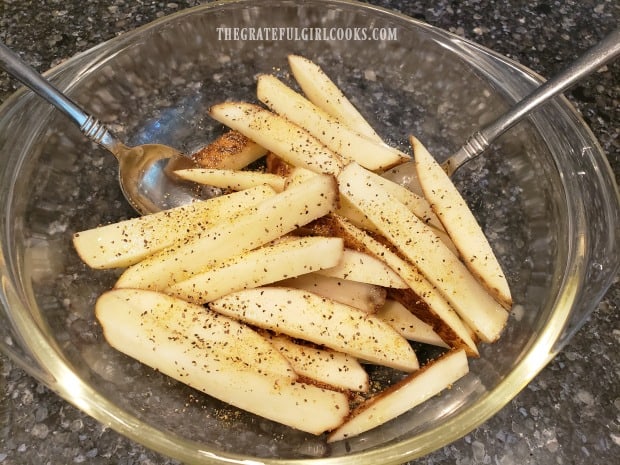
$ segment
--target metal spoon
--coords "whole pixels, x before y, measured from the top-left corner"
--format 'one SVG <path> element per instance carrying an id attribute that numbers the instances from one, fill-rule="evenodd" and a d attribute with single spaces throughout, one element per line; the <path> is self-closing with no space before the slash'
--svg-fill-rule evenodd
<path id="1" fill-rule="evenodd" d="M 493 122 L 479 130 L 469 137 L 461 148 L 452 155 L 441 165 L 450 177 L 463 165 L 482 154 L 494 140 L 532 111 L 539 106 L 612 60 L 620 54 L 620 29 L 612 32 L 600 42 L 588 50 L 559 74 L 543 83 L 530 94 Z M 406 173 L 406 182 L 409 188 L 421 194 L 421 189 L 418 184 L 412 161 L 394 168 L 386 173 L 387 177 L 394 178 Z"/>
<path id="2" fill-rule="evenodd" d="M 173 171 L 196 166 L 193 161 L 169 146 L 158 144 L 146 144 L 133 147 L 128 147 L 123 144 L 98 120 L 86 112 L 27 64 L 0 41 L 0 67 L 64 113 L 76 124 L 87 138 L 105 148 L 115 156 L 119 163 L 119 180 L 122 192 L 133 208 L 140 214 L 153 213 L 189 203 L 202 197 L 203 188 L 197 184 L 182 180 Z"/>

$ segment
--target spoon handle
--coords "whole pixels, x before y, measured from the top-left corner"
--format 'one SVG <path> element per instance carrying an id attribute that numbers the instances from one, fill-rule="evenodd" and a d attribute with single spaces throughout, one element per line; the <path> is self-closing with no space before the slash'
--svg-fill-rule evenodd
<path id="1" fill-rule="evenodd" d="M 612 60 L 620 53 L 620 29 L 616 29 L 596 45 L 591 48 L 559 74 L 543 83 L 529 95 L 520 101 L 508 111 L 492 123 L 486 126 L 472 135 L 459 150 L 446 161 L 443 166 L 450 175 L 463 164 L 481 154 L 493 141 L 534 109 L 554 96 L 558 94 Z"/>
<path id="2" fill-rule="evenodd" d="M 21 59 L 17 54 L 7 47 L 4 43 L 0 42 L 0 67 L 13 77 L 18 80 L 70 118 L 80 129 L 83 134 L 92 141 L 101 145 L 115 154 L 114 150 L 120 144 L 105 126 L 98 120 L 90 115 L 55 87 L 46 79 Z"/>

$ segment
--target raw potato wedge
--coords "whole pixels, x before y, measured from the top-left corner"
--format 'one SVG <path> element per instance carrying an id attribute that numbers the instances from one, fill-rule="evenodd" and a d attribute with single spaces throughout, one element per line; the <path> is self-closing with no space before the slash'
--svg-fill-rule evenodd
<path id="1" fill-rule="evenodd" d="M 410 211 L 427 224 L 441 231 L 444 231 L 444 227 L 432 209 L 431 205 L 425 198 L 413 193 L 405 187 L 383 177 L 372 173 L 368 174 L 372 177 L 374 181 L 405 205 Z"/>
<path id="2" fill-rule="evenodd" d="M 273 111 L 307 131 L 332 151 L 338 154 L 345 161 L 355 161 L 369 170 L 382 171 L 411 159 L 409 156 L 385 144 L 374 142 L 352 130 L 319 108 L 307 99 L 284 84 L 274 76 L 268 75 L 262 75 L 258 77 L 257 92 L 257 98 Z"/>
<path id="3" fill-rule="evenodd" d="M 316 273 L 311 273 L 297 277 L 277 282 L 277 286 L 290 287 L 305 290 L 335 301 L 344 304 L 354 307 L 368 313 L 373 313 L 383 306 L 386 300 L 387 293 L 385 288 L 379 286 L 353 281 L 320 275 Z"/>
<path id="4" fill-rule="evenodd" d="M 398 301 L 407 307 L 413 314 L 432 327 L 435 332 L 452 347 L 465 349 L 469 356 L 478 357 L 479 353 L 475 342 L 472 338 L 470 328 L 464 323 L 437 289 L 422 275 L 418 269 L 402 258 L 384 244 L 380 242 L 344 219 L 335 215 L 331 215 L 314 223 L 316 233 L 324 235 L 342 237 L 347 247 L 357 249 L 373 255 L 382 260 L 400 275 L 403 280 L 408 284 L 409 289 L 391 289 L 389 295 L 398 297 Z"/>
<path id="5" fill-rule="evenodd" d="M 279 176 L 288 177 L 292 171 L 296 168 L 288 163 L 284 160 L 272 152 L 270 152 L 264 157 L 265 164 L 264 171 L 267 173 L 274 174 Z M 310 172 L 316 174 L 315 172 L 307 170 Z"/>
<path id="6" fill-rule="evenodd" d="M 382 139 L 367 121 L 347 98 L 338 87 L 319 66 L 306 58 L 296 55 L 289 55 L 288 60 L 293 76 L 308 99 L 318 107 L 358 133 L 372 140 L 382 143 Z"/>
<path id="7" fill-rule="evenodd" d="M 354 358 L 341 352 L 313 347 L 295 342 L 286 335 L 272 335 L 265 336 L 290 363 L 296 373 L 322 385 L 339 390 L 359 392 L 367 392 L 369 388 L 369 377 L 361 364 Z"/>
<path id="8" fill-rule="evenodd" d="M 380 286 L 392 288 L 408 288 L 407 284 L 403 281 L 401 277 L 382 261 L 366 253 L 350 249 L 345 249 L 341 258 L 336 266 L 329 268 L 324 268 L 315 272 L 318 274 Z"/>
<path id="9" fill-rule="evenodd" d="M 198 306 L 156 292 L 126 289 L 107 292 L 97 300 L 96 314 L 103 328 L 106 339 L 116 349 L 173 378 L 207 394 L 240 408 L 264 417 L 313 434 L 320 434 L 341 424 L 349 409 L 348 400 L 344 394 L 295 381 L 296 375 L 288 361 L 269 341 L 247 326 Z"/>
<path id="10" fill-rule="evenodd" d="M 262 185 L 267 185 L 273 188 L 275 191 L 280 192 L 284 189 L 286 178 L 273 174 L 254 171 L 225 170 L 221 169 L 191 168 L 190 169 L 178 170 L 174 173 L 183 179 L 201 184 L 208 185 L 238 191 Z"/>
<path id="11" fill-rule="evenodd" d="M 456 248 L 431 209 L 427 201 L 409 191 L 405 188 L 385 179 L 380 176 L 376 176 L 377 181 L 381 181 L 381 185 L 398 197 L 400 201 L 425 222 L 427 222 L 429 226 L 438 236 L 453 252 L 457 253 Z M 369 219 L 345 198 L 340 196 L 340 204 L 336 212 L 341 216 L 345 217 L 355 225 L 362 229 L 378 233 L 380 233 L 374 225 Z M 293 185 L 303 182 L 316 173 L 301 167 L 295 167 L 287 177 L 286 182 L 286 186 Z M 438 224 L 439 228 L 433 226 Z"/>
<path id="12" fill-rule="evenodd" d="M 413 148 L 418 176 L 423 192 L 453 241 L 467 267 L 505 308 L 510 308 L 512 304 L 512 298 L 507 281 L 500 265 L 485 235 L 467 204 L 446 173 L 425 148 L 416 138 L 411 137 L 411 144 Z"/>
<path id="13" fill-rule="evenodd" d="M 192 385 L 191 372 L 201 370 L 205 372 L 223 370 L 231 371 L 252 370 L 263 376 L 274 376 L 294 382 L 298 377 L 289 362 L 260 334 L 248 326 L 220 314 L 162 293 L 152 291 L 131 289 L 116 289 L 103 293 L 96 302 L 95 312 L 98 320 L 102 326 L 105 338 L 115 348 L 175 378 Z M 188 365 L 195 367 L 188 371 Z"/>
<path id="14" fill-rule="evenodd" d="M 341 173 L 338 178 L 341 195 L 346 197 L 362 211 L 363 211 L 388 240 L 398 248 L 400 252 L 418 268 L 433 285 L 437 287 L 463 320 L 483 342 L 492 342 L 498 339 L 508 319 L 508 313 L 487 291 L 470 272 L 467 268 L 425 224 L 379 185 L 373 181 L 372 177 L 367 175 L 368 171 L 351 162 Z"/>
<path id="15" fill-rule="evenodd" d="M 200 166 L 206 168 L 236 170 L 240 170 L 267 154 L 267 150 L 249 139 L 239 132 L 231 130 L 224 133 L 207 146 L 192 155 L 191 158 Z"/>
<path id="16" fill-rule="evenodd" d="M 289 188 L 262 202 L 237 216 L 208 228 L 199 236 L 190 241 L 165 249 L 126 269 L 117 282 L 116 287 L 164 290 L 199 273 L 219 260 L 223 260 L 266 244 L 334 210 L 338 199 L 337 189 L 333 177 L 326 175 L 317 175 L 301 185 Z"/>
<path id="17" fill-rule="evenodd" d="M 409 372 L 419 368 L 417 357 L 408 342 L 390 326 L 381 320 L 358 309 L 333 301 L 303 290 L 279 287 L 265 287 L 233 293 L 210 303 L 210 308 L 233 318 L 237 318 L 249 324 L 325 346 L 334 350 L 343 352 L 366 361 Z"/>
<path id="18" fill-rule="evenodd" d="M 369 220 L 367 216 L 354 205 L 350 200 L 343 196 L 340 196 L 340 203 L 336 213 L 350 221 L 356 226 L 364 230 L 379 234 L 382 234 L 373 223 Z M 436 228 L 431 224 L 427 224 L 428 228 L 437 235 L 437 236 L 453 253 L 457 254 L 458 252 L 445 230 Z M 415 215 L 416 213 L 406 203 L 401 201 L 401 203 L 409 208 Z M 378 176 L 374 179 L 380 182 L 384 179 L 380 176 Z M 392 183 L 385 185 L 393 187 Z M 368 172 L 370 174 L 374 173 Z"/>
<path id="19" fill-rule="evenodd" d="M 241 102 L 225 102 L 211 107 L 209 111 L 210 116 L 221 123 L 240 132 L 283 159 L 291 165 L 304 167 L 318 173 L 333 174 L 339 173 L 343 166 L 341 158 L 326 147 L 314 137 L 301 128 L 286 119 L 267 110 L 257 105 Z"/>
<path id="20" fill-rule="evenodd" d="M 271 187 L 259 186 L 242 192 L 225 195 L 152 214 L 138 217 L 76 233 L 73 238 L 74 247 L 82 260 L 90 267 L 100 269 L 130 266 L 151 255 L 191 236 L 202 233 L 205 228 L 233 215 L 256 205 L 260 202 L 277 194 Z"/>
<path id="21" fill-rule="evenodd" d="M 451 351 L 426 365 L 400 382 L 366 401 L 353 411 L 347 421 L 328 436 L 329 443 L 353 437 L 383 424 L 399 416 L 448 388 L 455 382 L 469 372 L 467 357 L 464 351 Z"/>
<path id="22" fill-rule="evenodd" d="M 431 326 L 450 347 L 466 350 L 468 356 L 479 357 L 479 352 L 476 346 L 478 339 L 474 332 L 458 315 L 435 287 L 422 276 L 423 286 L 430 285 L 434 293 L 426 294 L 422 297 L 411 289 L 390 289 L 387 294 L 387 298 L 398 302 L 423 321 Z M 437 321 L 438 315 L 442 315 L 444 326 Z M 433 309 L 427 302 L 432 302 Z M 420 276 L 419 271 L 415 272 Z"/>
<path id="23" fill-rule="evenodd" d="M 348 198 L 341 195 L 338 209 L 336 210 L 336 214 L 345 218 L 357 227 L 363 230 L 378 234 L 382 234 L 375 226 L 367 217 L 364 213 L 359 210 L 356 206 L 352 204 Z"/>
<path id="24" fill-rule="evenodd" d="M 169 294 L 197 304 L 204 304 L 230 293 L 271 283 L 292 277 L 331 267 L 340 261 L 344 252 L 342 239 L 334 238 L 304 237 L 300 238 L 289 237 L 217 263 L 189 279 L 179 282 L 164 291 Z"/>
<path id="25" fill-rule="evenodd" d="M 442 347 L 450 348 L 433 329 L 432 326 L 425 323 L 417 317 L 398 301 L 388 299 L 382 308 L 377 311 L 376 315 L 389 324 L 395 329 L 404 337 L 409 340 Z"/>
<path id="26" fill-rule="evenodd" d="M 303 183 L 304 182 L 315 175 L 317 174 L 312 171 L 302 167 L 294 167 L 287 176 L 285 186 L 285 188 Z"/>

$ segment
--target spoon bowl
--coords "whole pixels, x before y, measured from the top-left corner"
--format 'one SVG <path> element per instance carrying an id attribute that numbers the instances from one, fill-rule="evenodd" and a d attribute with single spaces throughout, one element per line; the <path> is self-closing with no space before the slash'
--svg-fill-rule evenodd
<path id="1" fill-rule="evenodd" d="M 182 179 L 173 172 L 178 169 L 184 169 L 197 166 L 192 160 L 173 148 L 162 144 L 145 144 L 134 147 L 128 147 L 120 142 L 101 122 L 87 113 L 26 63 L 16 54 L 0 42 L 0 66 L 9 74 L 21 82 L 61 111 L 73 121 L 87 138 L 105 148 L 116 157 L 119 163 L 119 181 L 122 192 L 129 203 L 139 214 L 143 215 L 173 208 L 198 200 L 210 197 L 208 188 Z"/>
<path id="2" fill-rule="evenodd" d="M 145 144 L 134 147 L 127 147 L 122 145 L 116 149 L 114 154 L 119 162 L 119 181 L 121 189 L 125 197 L 134 209 L 141 214 L 146 214 L 164 210 L 187 204 L 199 199 L 210 197 L 206 192 L 206 186 L 202 186 L 196 183 L 184 180 L 174 173 L 177 170 L 195 167 L 194 162 L 190 159 L 171 147 L 161 144 Z"/>

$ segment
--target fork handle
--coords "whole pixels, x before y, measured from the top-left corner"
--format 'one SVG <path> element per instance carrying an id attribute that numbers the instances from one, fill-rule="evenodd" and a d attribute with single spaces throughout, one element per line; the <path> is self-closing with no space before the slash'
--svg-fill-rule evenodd
<path id="1" fill-rule="evenodd" d="M 547 101 L 552 97 L 562 92 L 586 76 L 592 73 L 615 58 L 620 54 L 620 29 L 616 29 L 608 35 L 600 42 L 588 50 L 570 65 L 557 75 L 546 81 L 530 94 L 493 122 L 472 135 L 467 141 L 462 148 L 446 161 L 444 167 L 451 174 L 460 166 L 467 161 L 476 157 L 484 151 L 493 141 L 534 109 Z"/>
<path id="2" fill-rule="evenodd" d="M 36 94 L 47 101 L 67 116 L 79 127 L 81 132 L 92 141 L 101 145 L 114 153 L 113 148 L 118 145 L 118 141 L 99 120 L 91 116 L 20 58 L 17 54 L 7 47 L 4 43 L 0 42 L 0 67 L 13 77 L 29 88 Z"/>

